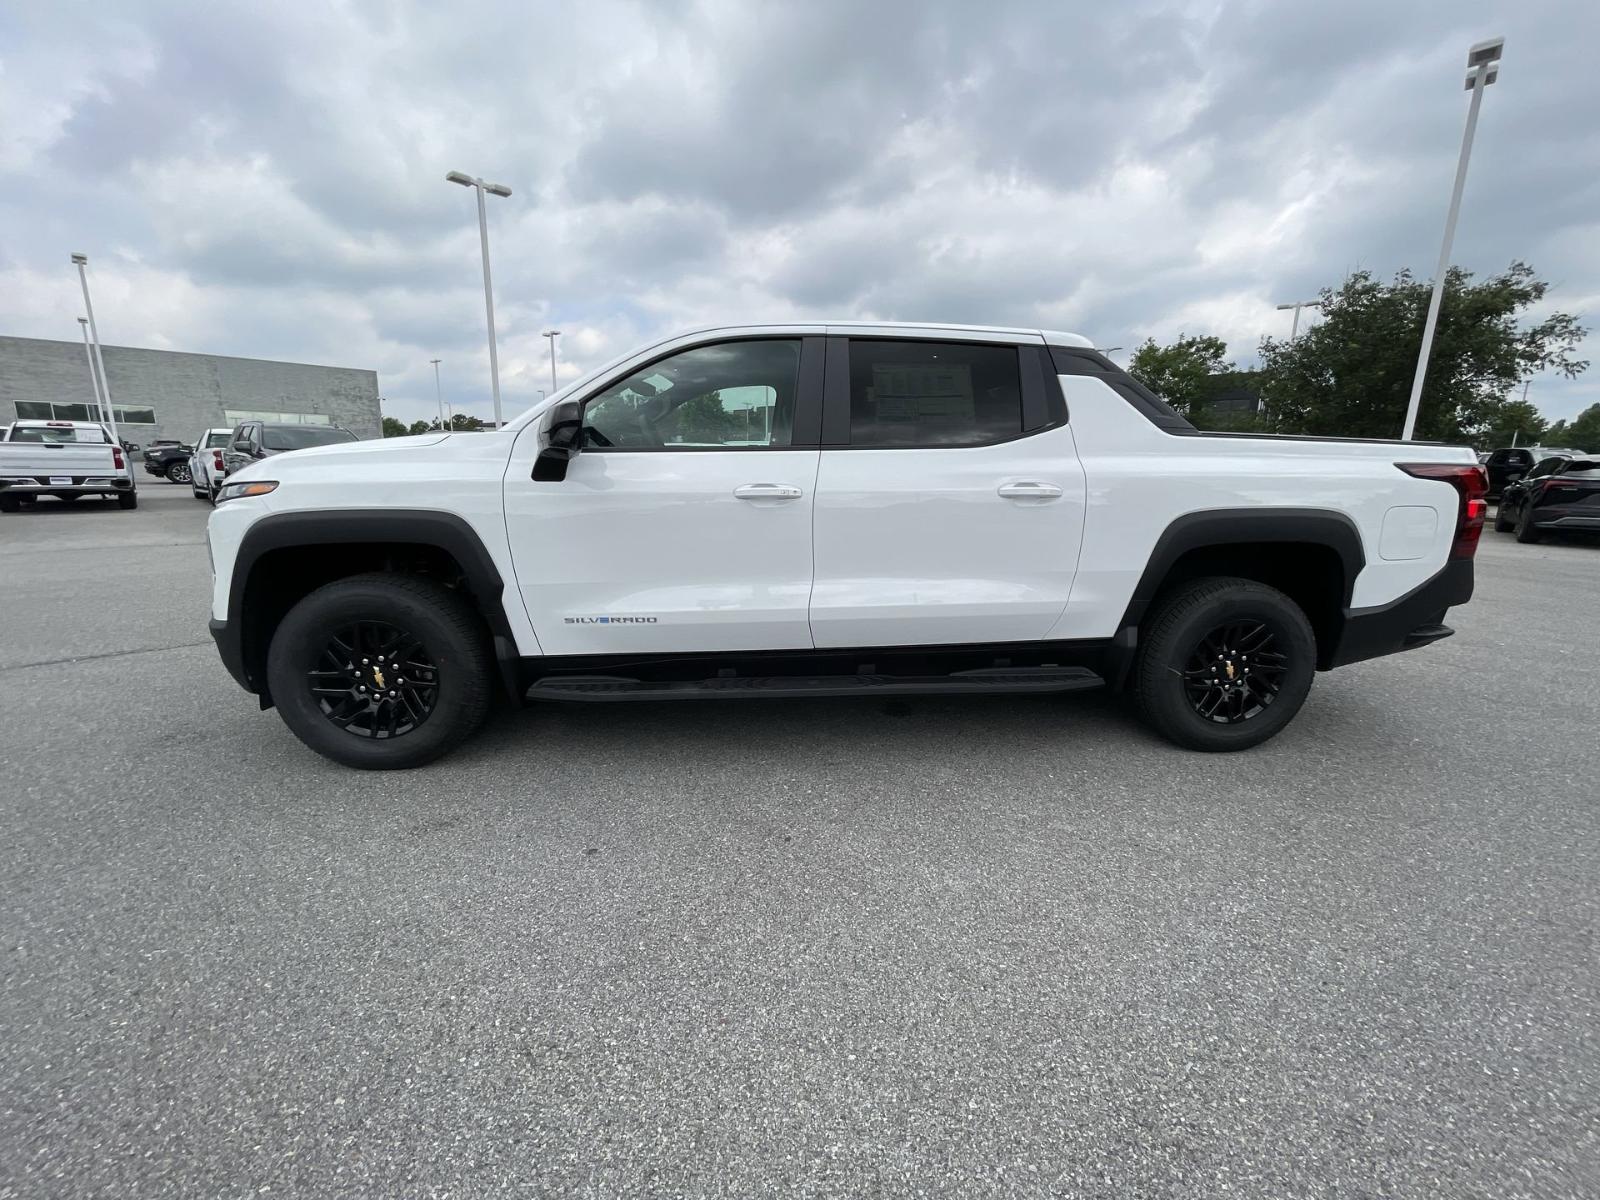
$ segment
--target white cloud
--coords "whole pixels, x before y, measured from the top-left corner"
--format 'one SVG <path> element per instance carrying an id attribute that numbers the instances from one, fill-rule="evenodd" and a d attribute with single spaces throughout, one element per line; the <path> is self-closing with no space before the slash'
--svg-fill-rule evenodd
<path id="1" fill-rule="evenodd" d="M 1114 6 L 1099 12 L 1041 3 L 759 6 L 720 0 L 671 9 L 645 3 L 173 7 L 130 0 L 99 13 L 58 5 L 0 17 L 0 331 L 74 338 L 78 301 L 68 251 L 92 255 L 99 322 L 107 341 L 374 367 L 391 413 L 410 419 L 434 412 L 432 357 L 457 408 L 489 415 L 481 287 L 472 196 L 442 181 L 449 168 L 487 174 L 515 190 L 490 208 L 504 392 L 513 410 L 550 385 L 545 327 L 561 327 L 561 381 L 674 326 L 829 315 L 1035 323 L 1129 346 L 1147 335 L 1218 333 L 1246 360 L 1262 334 L 1287 332 L 1274 304 L 1337 281 L 1351 268 L 1430 270 L 1464 110 L 1455 61 L 1491 25 L 1509 38 L 1501 82 L 1488 98 L 1455 258 L 1481 272 L 1522 256 L 1558 285 L 1557 306 L 1594 313 L 1600 273 L 1593 214 L 1600 203 L 1589 56 L 1600 12 L 1579 0 L 1506 12 L 1487 3 L 1243 8 L 1206 3 Z M 1600 399 L 1600 386 L 1537 381 L 1530 394 L 1558 416 Z"/>

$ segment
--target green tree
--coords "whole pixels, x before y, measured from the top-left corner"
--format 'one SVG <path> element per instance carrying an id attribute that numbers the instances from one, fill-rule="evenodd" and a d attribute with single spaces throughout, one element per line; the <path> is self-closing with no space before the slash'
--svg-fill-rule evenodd
<path id="1" fill-rule="evenodd" d="M 1600 404 L 1595 404 L 1584 410 L 1572 421 L 1561 428 L 1559 441 L 1554 435 L 1549 438 L 1551 442 L 1593 454 L 1600 453 Z"/>
<path id="2" fill-rule="evenodd" d="M 723 406 L 720 391 L 713 390 L 693 398 L 678 406 L 663 424 L 662 433 L 690 443 L 719 443 L 732 439 L 743 426 L 743 417 L 727 411 Z"/>
<path id="3" fill-rule="evenodd" d="M 393 417 L 386 416 L 382 417 L 382 434 L 384 438 L 391 437 L 404 436 L 410 431 L 404 423 Z"/>
<path id="4" fill-rule="evenodd" d="M 417 420 L 412 423 L 406 432 L 412 435 L 422 434 L 438 428 L 437 421 L 431 423 L 424 420 Z"/>
<path id="5" fill-rule="evenodd" d="M 1260 345 L 1263 389 L 1275 428 L 1287 432 L 1355 436 L 1396 437 L 1402 432 L 1431 286 L 1403 270 L 1388 284 L 1361 270 L 1322 294 L 1322 320 L 1293 342 L 1267 337 Z M 1529 324 L 1520 323 L 1549 290 L 1526 263 L 1514 262 L 1506 271 L 1474 283 L 1472 274 L 1453 267 L 1448 273 L 1417 424 L 1417 437 L 1476 442 L 1504 423 L 1501 416 L 1517 383 L 1538 370 L 1554 370 L 1573 378 L 1589 365 L 1573 355 L 1586 331 L 1572 315 L 1557 311 Z"/>
<path id="6" fill-rule="evenodd" d="M 1217 337 L 1180 335 L 1170 346 L 1160 346 L 1152 339 L 1147 339 L 1133 354 L 1128 365 L 1128 371 L 1178 411 L 1191 418 L 1200 414 L 1215 388 L 1213 376 L 1234 370 L 1232 364 L 1226 360 L 1227 345 Z"/>
<path id="7" fill-rule="evenodd" d="M 451 416 L 449 426 L 452 431 L 463 432 L 474 432 L 483 430 L 483 423 L 481 419 L 470 414 L 456 413 Z"/>
<path id="8" fill-rule="evenodd" d="M 1535 406 L 1520 399 L 1504 401 L 1494 408 L 1490 426 L 1475 440 L 1480 449 L 1490 449 L 1515 444 L 1530 445 L 1538 444 L 1547 435 L 1548 425 Z"/>

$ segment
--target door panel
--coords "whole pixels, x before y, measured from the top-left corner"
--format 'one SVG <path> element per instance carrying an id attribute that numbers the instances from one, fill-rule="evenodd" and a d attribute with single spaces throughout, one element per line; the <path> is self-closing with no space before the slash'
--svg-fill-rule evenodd
<path id="1" fill-rule="evenodd" d="M 1034 640 L 1043 638 L 1065 607 L 1076 568 L 1085 512 L 1085 482 L 1070 427 L 1064 426 L 993 445 L 943 449 L 822 451 L 816 491 L 815 576 L 809 613 L 817 647 L 922 645 Z"/>
<path id="2" fill-rule="evenodd" d="M 507 523 L 520 589 L 541 646 L 551 655 L 811 648 L 807 608 L 812 572 L 812 516 L 819 451 L 813 449 L 753 451 L 583 452 L 572 461 L 565 481 L 539 484 L 514 467 L 506 482 Z"/>

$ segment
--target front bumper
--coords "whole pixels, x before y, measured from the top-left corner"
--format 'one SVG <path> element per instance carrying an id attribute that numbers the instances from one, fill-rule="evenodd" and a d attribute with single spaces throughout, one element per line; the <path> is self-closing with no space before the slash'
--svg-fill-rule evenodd
<path id="1" fill-rule="evenodd" d="M 237 626 L 231 627 L 227 621 L 213 618 L 208 621 L 208 628 L 217 646 L 220 658 L 228 672 L 247 692 L 256 693 L 259 689 L 251 683 L 245 668 L 242 641 Z"/>
<path id="2" fill-rule="evenodd" d="M 1419 647 L 1452 635 L 1454 631 L 1442 623 L 1447 609 L 1470 601 L 1474 585 L 1474 564 L 1471 558 L 1450 560 L 1440 572 L 1410 592 L 1385 606 L 1345 610 L 1339 638 L 1320 666 L 1326 669 Z"/>

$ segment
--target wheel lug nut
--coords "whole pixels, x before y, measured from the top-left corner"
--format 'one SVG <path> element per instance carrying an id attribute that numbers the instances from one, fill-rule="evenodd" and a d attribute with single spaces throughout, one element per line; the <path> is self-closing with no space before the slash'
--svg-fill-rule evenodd
<path id="1" fill-rule="evenodd" d="M 362 665 L 369 665 L 370 660 L 366 658 L 362 658 Z"/>

